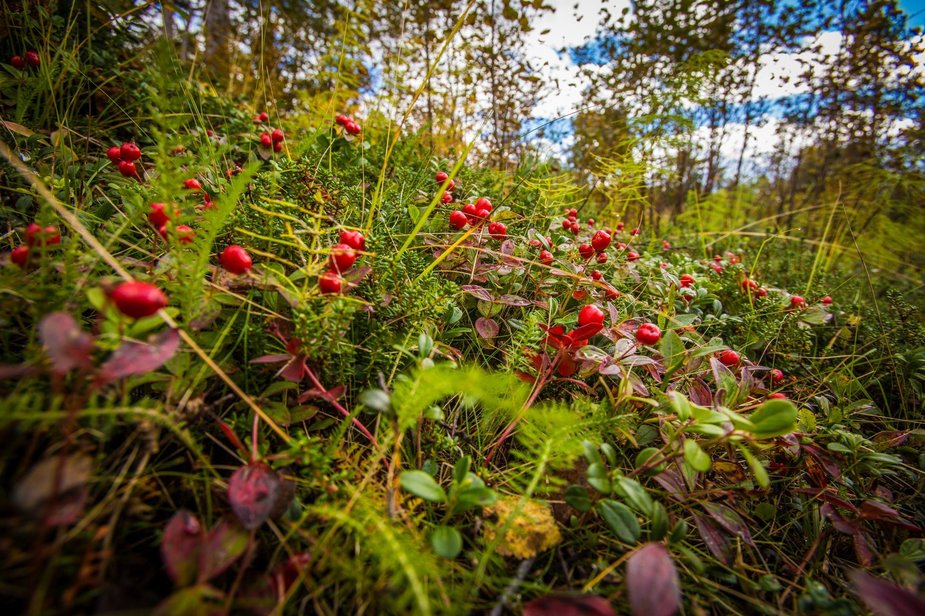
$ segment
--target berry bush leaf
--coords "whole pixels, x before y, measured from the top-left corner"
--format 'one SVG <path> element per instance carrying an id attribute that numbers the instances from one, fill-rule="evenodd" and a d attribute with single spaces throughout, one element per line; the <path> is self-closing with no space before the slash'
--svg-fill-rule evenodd
<path id="1" fill-rule="evenodd" d="M 679 577 L 674 564 L 666 548 L 661 543 L 648 543 L 634 553 L 627 562 L 626 579 L 630 606 L 634 616 L 671 616 L 679 611 L 681 598 Z"/>
<path id="2" fill-rule="evenodd" d="M 176 586 L 187 586 L 196 579 L 201 546 L 205 537 L 202 526 L 197 517 L 186 509 L 181 509 L 173 515 L 165 529 L 161 544 L 161 555 L 168 574 Z"/>
<path id="3" fill-rule="evenodd" d="M 424 500 L 435 502 L 446 502 L 446 494 L 442 487 L 437 484 L 433 477 L 424 471 L 416 470 L 403 471 L 400 477 L 400 483 L 403 489 Z"/>
<path id="4" fill-rule="evenodd" d="M 263 524 L 273 511 L 280 494 L 280 479 L 277 473 L 262 463 L 253 463 L 241 467 L 235 471 L 229 481 L 228 488 L 228 496 L 232 509 L 245 528 L 252 530 Z"/>
<path id="5" fill-rule="evenodd" d="M 208 532 L 203 542 L 199 556 L 198 579 L 200 583 L 208 581 L 223 573 L 243 555 L 247 548 L 250 538 L 249 533 L 237 523 L 231 520 L 223 520 Z"/>
<path id="6" fill-rule="evenodd" d="M 43 318 L 39 325 L 39 336 L 52 363 L 52 371 L 58 374 L 64 374 L 75 368 L 88 370 L 93 368 L 92 354 L 94 345 L 94 337 L 81 330 L 78 324 L 69 314 L 62 312 L 53 312 Z"/>
<path id="7" fill-rule="evenodd" d="M 101 382 L 107 383 L 117 379 L 133 375 L 146 373 L 157 369 L 173 357 L 179 347 L 180 339 L 178 332 L 174 329 L 168 329 L 147 343 L 132 341 L 125 341 L 109 358 L 101 367 L 98 377 Z"/>
<path id="8" fill-rule="evenodd" d="M 438 526 L 431 535 L 431 544 L 435 552 L 443 558 L 452 559 L 457 557 L 461 551 L 463 543 L 462 536 L 456 528 L 449 526 Z"/>

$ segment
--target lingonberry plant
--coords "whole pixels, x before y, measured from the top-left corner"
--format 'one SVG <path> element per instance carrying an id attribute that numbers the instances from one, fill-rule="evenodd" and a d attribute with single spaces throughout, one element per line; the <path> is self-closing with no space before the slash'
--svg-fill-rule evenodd
<path id="1" fill-rule="evenodd" d="M 480 164 L 489 149 L 479 138 L 467 150 L 447 135 L 415 133 L 386 106 L 369 105 L 368 67 L 348 59 L 369 16 L 363 9 L 330 24 L 340 51 L 321 60 L 333 67 L 316 81 L 299 59 L 287 69 L 306 80 L 304 89 L 274 90 L 269 71 L 255 80 L 237 66 L 225 87 L 215 88 L 206 67 L 181 63 L 164 41 L 115 62 L 114 49 L 71 45 L 70 32 L 55 24 L 61 47 L 28 38 L 44 12 L 18 11 L 1 84 L 4 246 L 0 260 L 3 428 L 4 603 L 17 613 L 451 613 L 600 614 L 757 613 L 856 614 L 866 600 L 874 613 L 920 613 L 921 600 L 907 588 L 922 586 L 922 403 L 925 392 L 925 330 L 920 313 L 895 292 L 917 286 L 839 263 L 834 240 L 795 244 L 790 228 L 763 235 L 755 225 L 714 233 L 647 209 L 653 168 L 633 171 L 600 157 L 598 170 L 566 171 L 551 162 Z M 52 121 L 28 103 L 40 91 L 47 101 L 72 82 L 93 91 Z M 840 238 L 854 233 L 862 221 L 837 221 Z M 861 568 L 892 576 L 898 583 L 853 572 Z"/>

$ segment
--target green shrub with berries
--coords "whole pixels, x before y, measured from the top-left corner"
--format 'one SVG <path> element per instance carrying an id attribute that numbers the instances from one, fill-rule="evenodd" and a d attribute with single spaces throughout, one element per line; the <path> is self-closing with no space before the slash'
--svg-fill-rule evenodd
<path id="1" fill-rule="evenodd" d="M 227 99 L 180 73 L 158 45 L 146 52 L 152 66 L 107 67 L 115 51 L 97 52 L 89 66 L 140 95 L 121 111 L 82 106 L 66 131 L 28 103 L 63 93 L 83 101 L 66 53 L 20 47 L 12 52 L 0 106 L 19 127 L 5 134 L 0 168 L 6 232 L 0 262 L 0 393 L 3 397 L 2 513 L 6 603 L 21 612 L 288 613 L 680 613 L 860 613 L 855 570 L 867 568 L 922 585 L 922 405 L 925 392 L 925 328 L 917 286 L 875 277 L 860 280 L 852 263 L 821 264 L 813 246 L 752 242 L 734 235 L 709 245 L 682 225 L 663 235 L 615 210 L 589 211 L 585 187 L 545 163 L 529 162 L 507 174 L 464 160 L 432 160 L 420 135 L 391 141 L 394 129 L 382 116 L 340 109 L 314 127 L 299 115 L 278 117 L 256 102 Z M 880 580 L 879 590 L 912 610 L 922 602 L 904 586 Z M 30 70 L 67 76 L 60 91 L 49 91 Z"/>

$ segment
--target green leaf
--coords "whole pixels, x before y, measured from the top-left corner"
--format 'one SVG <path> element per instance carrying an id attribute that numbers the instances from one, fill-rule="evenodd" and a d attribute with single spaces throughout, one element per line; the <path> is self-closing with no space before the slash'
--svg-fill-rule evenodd
<path id="1" fill-rule="evenodd" d="M 400 477 L 400 483 L 403 489 L 424 500 L 435 502 L 446 502 L 446 494 L 442 487 L 438 485 L 433 477 L 423 471 L 417 470 L 409 470 L 402 473 Z"/>
<path id="2" fill-rule="evenodd" d="M 645 516 L 650 518 L 654 502 L 643 487 L 638 481 L 625 477 L 620 477 L 617 481 L 617 492 L 626 500 Z"/>
<path id="3" fill-rule="evenodd" d="M 605 494 L 609 493 L 611 489 L 611 485 L 606 468 L 600 463 L 596 462 L 589 465 L 587 472 L 587 482 L 599 492 Z"/>
<path id="4" fill-rule="evenodd" d="M 592 502 L 588 490 L 582 486 L 575 485 L 571 485 L 566 488 L 564 496 L 565 502 L 578 511 L 585 512 L 589 511 L 592 507 Z"/>
<path id="5" fill-rule="evenodd" d="M 449 559 L 457 558 L 462 549 L 462 537 L 460 533 L 456 528 L 449 526 L 438 526 L 431 536 L 431 544 L 435 553 L 442 557 Z"/>
<path id="6" fill-rule="evenodd" d="M 458 484 L 462 484 L 468 474 L 471 464 L 471 458 L 468 456 L 464 456 L 459 459 L 454 467 L 454 481 Z"/>
<path id="7" fill-rule="evenodd" d="M 651 526 L 650 531 L 650 539 L 654 541 L 658 541 L 662 539 L 667 535 L 669 526 L 669 520 L 667 512 L 664 506 L 660 502 L 655 502 L 653 508 L 652 515 L 650 521 Z"/>
<path id="8" fill-rule="evenodd" d="M 774 399 L 763 403 L 749 418 L 755 426 L 755 436 L 760 439 L 777 437 L 793 432 L 796 428 L 797 408 L 790 400 Z"/>
<path id="9" fill-rule="evenodd" d="M 626 506 L 619 502 L 609 499 L 605 499 L 599 503 L 599 512 L 602 517 L 609 527 L 619 539 L 626 543 L 634 543 L 638 540 L 641 533 L 640 526 L 634 513 Z"/>
<path id="10" fill-rule="evenodd" d="M 684 460 L 694 469 L 701 472 L 705 472 L 709 471 L 712 465 L 710 456 L 705 452 L 695 440 L 691 439 L 687 439 L 684 443 Z"/>
<path id="11" fill-rule="evenodd" d="M 767 471 L 757 458 L 749 451 L 747 447 L 739 445 L 739 449 L 746 460 L 754 475 L 757 483 L 761 487 L 766 489 L 769 485 L 769 477 Z"/>
<path id="12" fill-rule="evenodd" d="M 666 369 L 667 373 L 671 373 L 678 369 L 683 363 L 685 352 L 684 343 L 674 330 L 669 330 L 663 337 L 660 343 L 659 350 L 665 361 Z"/>
<path id="13" fill-rule="evenodd" d="M 691 406 L 687 398 L 681 393 L 677 391 L 670 391 L 668 394 L 669 400 L 672 408 L 680 420 L 685 421 L 691 416 Z"/>

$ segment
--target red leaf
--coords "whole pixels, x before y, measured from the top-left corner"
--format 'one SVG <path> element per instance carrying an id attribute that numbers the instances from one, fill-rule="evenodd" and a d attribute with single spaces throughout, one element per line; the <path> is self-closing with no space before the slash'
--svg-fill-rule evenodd
<path id="1" fill-rule="evenodd" d="M 61 312 L 53 312 L 43 318 L 38 327 L 40 338 L 52 363 L 52 371 L 58 374 L 64 374 L 75 368 L 92 369 L 93 365 L 92 357 L 94 338 L 89 334 L 82 331 L 76 321 L 69 314 Z"/>
<path id="2" fill-rule="evenodd" d="M 738 535 L 749 545 L 754 547 L 753 541 L 746 523 L 739 514 L 730 508 L 719 504 L 706 502 L 703 505 L 707 511 L 720 526 L 729 532 Z"/>
<path id="3" fill-rule="evenodd" d="M 925 613 L 925 599 L 902 587 L 873 576 L 857 569 L 849 575 L 855 586 L 855 592 L 875 616 L 919 616 Z"/>
<path id="4" fill-rule="evenodd" d="M 598 333 L 603 329 L 603 325 L 599 323 L 589 323 L 573 330 L 568 334 L 571 338 L 573 340 L 577 342 L 587 340 Z"/>
<path id="5" fill-rule="evenodd" d="M 228 496 L 232 509 L 245 528 L 251 530 L 257 528 L 267 520 L 270 515 L 279 496 L 280 488 L 280 480 L 276 472 L 263 463 L 253 463 L 237 469 L 230 479 L 228 487 Z"/>
<path id="6" fill-rule="evenodd" d="M 66 525 L 75 522 L 81 515 L 88 497 L 87 484 L 92 474 L 93 460 L 84 454 L 58 455 L 46 458 L 37 464 L 16 483 L 12 495 L 13 503 L 25 512 L 40 519 L 42 523 L 51 526 Z"/>
<path id="7" fill-rule="evenodd" d="M 480 317 L 475 321 L 475 328 L 480 337 L 487 339 L 491 339 L 497 336 L 500 330 L 499 326 L 492 318 Z"/>
<path id="8" fill-rule="evenodd" d="M 203 529 L 198 519 L 190 512 L 186 510 L 179 510 L 173 516 L 165 529 L 161 545 L 161 554 L 168 574 L 177 586 L 186 586 L 194 581 L 197 573 L 200 550 L 204 537 Z"/>
<path id="9" fill-rule="evenodd" d="M 728 565 L 731 561 L 731 557 L 727 540 L 717 526 L 707 518 L 696 514 L 694 517 L 695 524 L 700 535 L 709 551 L 719 560 Z"/>
<path id="10" fill-rule="evenodd" d="M 291 358 L 289 362 L 278 372 L 278 375 L 291 382 L 299 382 L 302 380 L 304 373 L 304 355 L 300 355 Z"/>
<path id="11" fill-rule="evenodd" d="M 110 382 L 116 379 L 152 371 L 160 367 L 172 357 L 179 347 L 180 339 L 178 332 L 174 329 L 168 329 L 156 337 L 149 343 L 126 341 L 119 347 L 101 367 L 98 378 L 103 383 Z"/>
<path id="12" fill-rule="evenodd" d="M 601 597 L 593 595 L 559 595 L 557 596 L 546 596 L 535 599 L 524 605 L 523 610 L 523 616 L 613 616 L 615 612 L 609 603 Z"/>
<path id="13" fill-rule="evenodd" d="M 850 520 L 840 515 L 830 503 L 824 503 L 820 510 L 823 516 L 830 521 L 837 530 L 842 533 L 852 535 L 860 532 L 860 527 L 856 520 Z"/>
<path id="14" fill-rule="evenodd" d="M 247 548 L 249 540 L 249 535 L 246 530 L 236 523 L 227 520 L 223 520 L 206 535 L 201 547 L 199 558 L 199 582 L 203 583 L 223 573 L 242 556 Z"/>
<path id="15" fill-rule="evenodd" d="M 250 453 L 247 448 L 234 431 L 225 422 L 220 419 L 216 418 L 216 421 L 225 436 L 233 446 L 237 448 L 245 457 L 249 457 Z"/>
<path id="16" fill-rule="evenodd" d="M 873 566 L 876 561 L 876 556 L 875 552 L 870 545 L 867 536 L 862 532 L 856 532 L 852 537 L 856 555 L 860 564 L 869 567 Z"/>
<path id="17" fill-rule="evenodd" d="M 661 543 L 648 543 L 632 555 L 627 562 L 626 580 L 632 613 L 636 616 L 671 616 L 679 610 L 681 597 L 679 577 L 673 562 L 666 548 Z"/>
<path id="18" fill-rule="evenodd" d="M 885 504 L 870 500 L 866 500 L 861 504 L 860 517 L 864 519 L 883 521 L 894 524 L 911 531 L 917 531 L 920 529 L 916 525 L 902 515 L 895 509 Z"/>
<path id="19" fill-rule="evenodd" d="M 493 298 L 491 292 L 483 287 L 476 285 L 463 285 L 461 289 L 483 301 L 492 302 Z"/>

